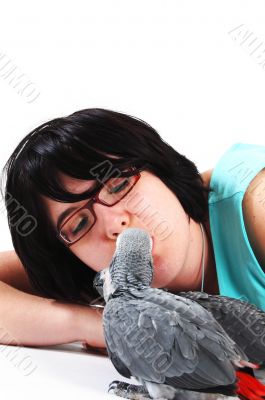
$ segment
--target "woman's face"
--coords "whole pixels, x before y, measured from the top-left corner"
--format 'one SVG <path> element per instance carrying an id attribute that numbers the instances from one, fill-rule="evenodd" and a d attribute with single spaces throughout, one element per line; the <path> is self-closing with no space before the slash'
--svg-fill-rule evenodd
<path id="1" fill-rule="evenodd" d="M 187 269 L 187 259 L 192 265 L 189 252 L 190 244 L 193 240 L 188 217 L 174 193 L 157 177 L 149 171 L 141 171 L 141 177 L 131 191 L 118 203 L 110 208 L 100 204 L 94 203 L 93 207 L 97 217 L 97 221 L 91 230 L 76 243 L 70 246 L 70 250 L 83 262 L 97 272 L 102 269 L 109 266 L 115 251 L 117 236 L 124 230 L 130 227 L 142 228 L 148 231 L 153 240 L 153 249 L 152 249 L 154 272 L 152 287 L 170 287 L 175 281 L 179 282 L 179 287 L 184 288 L 188 278 L 195 281 L 197 277 L 197 271 L 191 271 Z M 57 202 L 49 198 L 42 196 L 52 222 L 55 227 L 58 217 L 63 211 L 72 206 L 80 207 L 86 203 L 88 199 L 74 203 L 67 203 Z M 62 183 L 66 189 L 74 193 L 81 193 L 90 188 L 97 181 L 74 179 L 68 176 L 61 174 Z M 193 255 L 200 261 L 201 249 L 193 249 Z"/>

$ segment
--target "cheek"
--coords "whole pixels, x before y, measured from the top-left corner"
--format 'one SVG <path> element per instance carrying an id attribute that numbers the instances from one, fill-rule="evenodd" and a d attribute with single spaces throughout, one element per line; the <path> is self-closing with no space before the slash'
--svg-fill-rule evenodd
<path id="1" fill-rule="evenodd" d="M 128 211 L 130 214 L 135 216 L 139 221 L 141 226 L 145 226 L 151 233 L 152 227 L 151 229 L 150 223 L 158 225 L 158 223 L 167 218 L 168 219 L 167 205 L 170 200 L 167 192 L 162 189 L 164 189 L 160 182 L 156 181 L 152 183 L 145 184 L 136 188 L 124 198 L 121 202 L 123 204 L 124 210 Z"/>
<path id="2" fill-rule="evenodd" d="M 87 251 L 85 244 L 84 246 L 77 248 L 71 250 L 74 255 L 78 258 L 85 264 L 90 268 L 95 271 L 98 272 L 105 268 L 106 266 L 103 259 L 102 255 L 97 251 L 95 250 L 91 250 Z"/>

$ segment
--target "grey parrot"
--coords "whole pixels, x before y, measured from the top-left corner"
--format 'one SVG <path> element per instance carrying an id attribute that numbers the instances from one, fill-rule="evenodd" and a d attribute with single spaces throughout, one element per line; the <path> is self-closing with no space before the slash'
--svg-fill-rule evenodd
<path id="1" fill-rule="evenodd" d="M 103 314 L 103 326 L 108 355 L 117 371 L 126 378 L 135 378 L 141 385 L 136 385 L 115 381 L 110 384 L 109 391 L 124 397 L 134 399 L 146 398 L 150 399 L 190 399 L 189 393 L 196 392 L 196 400 L 200 393 L 218 393 L 229 396 L 241 396 L 237 371 L 241 368 L 248 367 L 255 368 L 245 353 L 225 331 L 209 311 L 194 300 L 173 294 L 163 290 L 150 287 L 153 277 L 152 240 L 147 231 L 137 228 L 128 228 L 117 237 L 116 250 L 109 266 L 96 274 L 93 284 L 106 303 Z"/>

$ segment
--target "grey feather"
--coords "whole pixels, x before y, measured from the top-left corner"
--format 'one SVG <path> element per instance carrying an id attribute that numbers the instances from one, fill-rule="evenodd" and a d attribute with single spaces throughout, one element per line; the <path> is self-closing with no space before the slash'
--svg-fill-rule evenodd
<path id="1" fill-rule="evenodd" d="M 169 378 L 174 378 L 174 385 L 180 388 L 193 390 L 229 384 L 235 381 L 234 368 L 231 363 L 231 359 L 241 360 L 247 358 L 208 312 L 195 303 L 196 315 L 191 309 L 194 303 L 186 304 L 175 296 L 168 293 L 162 293 L 157 289 L 146 289 L 145 299 L 134 300 L 125 294 L 108 302 L 104 310 L 103 321 L 108 353 L 113 354 L 125 364 L 134 378 L 138 376 L 149 381 L 160 383 L 170 382 Z M 158 363 L 162 358 L 159 354 L 164 355 L 162 367 L 158 367 Z M 171 310 L 173 296 L 175 301 L 175 311 Z M 184 374 L 193 374 L 192 379 Z M 162 302 L 160 301 L 159 297 L 163 297 Z M 165 297 L 169 298 L 168 304 Z M 123 318 L 126 312 L 126 320 Z"/>
<path id="2" fill-rule="evenodd" d="M 251 362 L 260 363 L 265 363 L 265 312 L 259 309 L 255 305 L 243 300 L 232 298 L 225 296 L 206 294 L 208 293 L 193 291 L 186 292 L 180 292 L 178 295 L 195 301 L 210 312 L 229 335 L 247 355 Z"/>
<path id="3" fill-rule="evenodd" d="M 137 378 L 146 383 L 150 382 L 162 385 L 169 385 L 174 388 L 196 391 L 214 392 L 218 386 L 220 394 L 225 386 L 230 388 L 230 395 L 234 394 L 236 378 L 235 371 L 235 363 L 244 360 L 248 360 L 247 356 L 227 334 L 211 313 L 195 301 L 158 289 L 150 288 L 153 274 L 150 237 L 144 229 L 128 228 L 119 237 L 110 267 L 100 273 L 100 279 L 95 278 L 95 283 L 101 281 L 103 286 L 103 292 L 106 303 L 103 315 L 103 324 L 108 354 L 116 369 L 124 376 Z"/>

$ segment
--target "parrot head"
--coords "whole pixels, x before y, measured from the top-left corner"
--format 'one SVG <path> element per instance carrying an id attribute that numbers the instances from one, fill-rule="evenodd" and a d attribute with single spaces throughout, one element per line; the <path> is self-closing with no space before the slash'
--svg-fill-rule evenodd
<path id="1" fill-rule="evenodd" d="M 118 237 L 116 243 L 116 249 L 110 264 L 109 267 L 103 269 L 96 274 L 93 282 L 93 286 L 106 301 L 115 293 L 117 294 L 125 291 L 129 289 L 139 289 L 149 287 L 151 284 L 153 276 L 153 263 L 152 252 L 153 242 L 151 237 L 147 231 L 141 228 L 126 228 Z"/>

